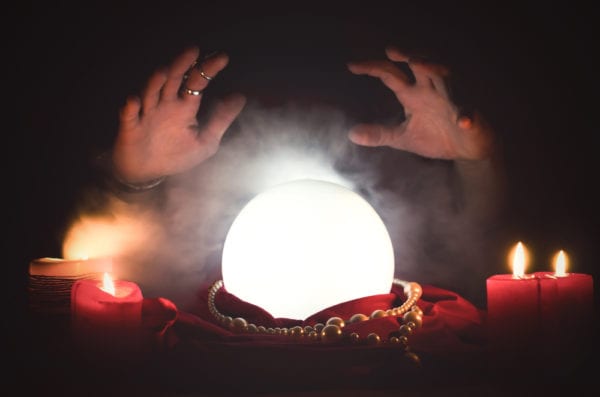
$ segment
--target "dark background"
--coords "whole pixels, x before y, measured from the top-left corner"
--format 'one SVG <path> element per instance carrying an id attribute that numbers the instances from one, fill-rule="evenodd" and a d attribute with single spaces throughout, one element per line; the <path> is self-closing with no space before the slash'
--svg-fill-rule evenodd
<path id="1" fill-rule="evenodd" d="M 387 117 L 392 98 L 378 83 L 352 77 L 344 68 L 345 61 L 383 55 L 383 47 L 390 42 L 409 48 L 428 48 L 462 74 L 469 99 L 484 109 L 502 136 L 510 185 L 510 225 L 515 241 L 522 240 L 535 254 L 534 270 L 546 270 L 552 254 L 561 247 L 570 254 L 573 272 L 591 273 L 598 280 L 598 182 L 596 107 L 595 18 L 591 8 L 563 3 L 524 4 L 472 2 L 396 2 L 392 8 L 376 2 L 341 3 L 335 7 L 296 1 L 283 6 L 285 11 L 252 3 L 243 6 L 230 3 L 168 2 L 158 5 L 139 3 L 97 3 L 75 6 L 64 3 L 45 5 L 26 3 L 14 16 L 18 22 L 13 41 L 14 52 L 5 60 L 10 85 L 15 84 L 19 122 L 14 130 L 4 131 L 10 142 L 16 139 L 18 151 L 6 146 L 11 163 L 5 171 L 16 177 L 13 186 L 2 193 L 16 207 L 6 208 L 11 237 L 6 248 L 11 287 L 8 302 L 24 303 L 28 261 L 36 258 L 60 255 L 62 233 L 82 188 L 92 180 L 91 157 L 109 148 L 116 133 L 118 110 L 127 95 L 139 92 L 152 70 L 166 64 L 186 45 L 196 44 L 207 50 L 220 49 L 228 51 L 232 62 L 210 89 L 214 96 L 237 90 L 257 100 L 272 104 L 289 97 L 302 102 L 314 100 L 341 105 L 358 121 Z M 5 331 L 14 331 L 12 322 L 4 321 Z M 506 271 L 504 262 L 489 272 Z"/>
<path id="2" fill-rule="evenodd" d="M 269 104 L 292 100 L 338 104 L 359 122 L 388 117 L 395 100 L 376 79 L 359 79 L 345 71 L 345 61 L 382 56 L 385 43 L 393 42 L 408 48 L 426 48 L 461 73 L 469 100 L 485 111 L 498 131 L 504 147 L 510 185 L 510 223 L 514 231 L 514 241 L 522 240 L 536 256 L 531 266 L 545 270 L 551 254 L 562 247 L 572 258 L 573 271 L 596 272 L 597 242 L 597 195 L 594 188 L 597 179 L 594 96 L 593 26 L 591 10 L 578 7 L 487 5 L 453 3 L 443 6 L 433 3 L 398 2 L 391 8 L 349 4 L 345 6 L 310 8 L 307 2 L 280 13 L 256 6 L 236 7 L 189 3 L 155 5 L 103 4 L 80 6 L 32 6 L 20 27 L 18 42 L 23 40 L 9 75 L 20 86 L 18 111 L 26 114 L 11 136 L 20 140 L 22 152 L 11 165 L 18 177 L 16 195 L 19 212 L 8 211 L 15 228 L 16 245 L 9 250 L 19 255 L 10 267 L 24 272 L 30 259 L 46 256 L 59 256 L 63 230 L 85 184 L 91 182 L 91 158 L 110 147 L 116 133 L 118 110 L 127 95 L 138 93 L 156 66 L 165 65 L 187 44 L 199 44 L 204 50 L 225 49 L 231 56 L 230 65 L 210 88 L 214 97 L 238 90 L 252 99 Z"/>

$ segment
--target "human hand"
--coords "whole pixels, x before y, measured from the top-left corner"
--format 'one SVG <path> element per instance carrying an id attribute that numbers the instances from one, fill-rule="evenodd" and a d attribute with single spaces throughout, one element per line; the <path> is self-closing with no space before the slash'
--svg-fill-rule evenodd
<path id="1" fill-rule="evenodd" d="M 113 148 L 112 157 L 114 172 L 119 179 L 132 183 L 143 182 L 188 170 L 215 154 L 218 149 L 222 136 L 241 111 L 245 104 L 245 98 L 238 94 L 229 97 L 219 102 L 203 127 L 199 126 L 197 115 L 202 99 L 202 92 L 227 64 L 229 60 L 227 54 L 221 53 L 205 59 L 197 65 L 195 63 L 201 51 L 194 46 L 178 55 L 168 68 L 158 70 L 149 78 L 141 97 L 130 97 L 121 110 L 118 134 Z"/>
<path id="2" fill-rule="evenodd" d="M 349 133 L 350 140 L 358 145 L 369 146 L 386 146 L 414 153 L 428 158 L 460 160 L 479 160 L 491 158 L 494 142 L 493 132 L 480 114 L 476 112 L 468 116 L 459 114 L 459 108 L 451 101 L 445 79 L 449 75 L 449 71 L 441 65 L 412 60 L 396 48 L 390 47 L 386 49 L 387 60 L 378 60 L 348 63 L 348 67 L 351 72 L 358 75 L 367 75 L 379 78 L 395 95 L 404 108 L 406 119 L 398 125 L 390 126 L 379 124 L 360 124 L 353 127 Z M 414 81 L 402 70 L 393 62 L 406 62 L 415 77 Z"/>

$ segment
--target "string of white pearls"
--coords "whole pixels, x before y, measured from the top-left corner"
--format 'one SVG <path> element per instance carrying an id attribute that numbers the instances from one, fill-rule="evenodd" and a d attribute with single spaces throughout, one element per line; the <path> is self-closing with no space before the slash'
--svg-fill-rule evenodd
<path id="1" fill-rule="evenodd" d="M 414 331 L 422 326 L 423 312 L 416 304 L 422 293 L 421 286 L 417 283 L 394 279 L 393 284 L 402 286 L 406 299 L 401 306 L 385 310 L 379 309 L 374 311 L 369 315 L 358 313 L 345 320 L 339 317 L 331 317 L 324 323 L 317 323 L 312 325 L 287 327 L 267 327 L 250 323 L 242 317 L 233 317 L 220 313 L 216 306 L 215 301 L 216 294 L 224 285 L 222 280 L 216 281 L 209 290 L 208 297 L 208 309 L 218 322 L 235 333 L 263 334 L 288 336 L 296 340 L 319 341 L 323 343 L 329 343 L 343 341 L 347 341 L 358 344 L 363 343 L 370 345 L 386 344 L 401 347 L 405 352 L 406 356 L 417 363 L 420 361 L 417 355 L 409 351 L 408 338 Z M 401 318 L 398 330 L 389 334 L 387 340 L 382 339 L 380 335 L 373 332 L 363 337 L 356 332 L 344 333 L 344 325 L 390 316 Z"/>

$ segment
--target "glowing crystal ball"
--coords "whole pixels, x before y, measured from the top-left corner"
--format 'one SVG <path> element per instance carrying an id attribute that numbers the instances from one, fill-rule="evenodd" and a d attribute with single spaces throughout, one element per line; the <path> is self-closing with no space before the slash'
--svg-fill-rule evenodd
<path id="1" fill-rule="evenodd" d="M 260 307 L 275 317 L 298 319 L 304 319 L 317 312 L 331 306 L 351 300 L 390 292 L 394 275 L 394 256 L 392 242 L 383 221 L 371 205 L 356 192 L 337 184 L 316 180 L 297 180 L 276 186 L 258 195 L 245 205 L 232 224 L 225 239 L 222 257 L 222 275 L 225 289 L 240 299 Z"/>

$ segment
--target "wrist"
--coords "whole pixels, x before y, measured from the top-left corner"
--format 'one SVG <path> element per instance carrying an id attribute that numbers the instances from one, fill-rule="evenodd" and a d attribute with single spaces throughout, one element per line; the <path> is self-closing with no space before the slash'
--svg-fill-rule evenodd
<path id="1" fill-rule="evenodd" d="M 163 176 L 149 180 L 140 182 L 130 182 L 123 179 L 119 177 L 113 171 L 113 178 L 117 185 L 119 189 L 129 193 L 135 193 L 147 191 L 154 189 L 160 185 L 166 178 L 166 176 Z"/>
<path id="2" fill-rule="evenodd" d="M 166 175 L 148 180 L 133 182 L 125 178 L 121 177 L 115 168 L 111 153 L 107 151 L 97 157 L 96 161 L 104 176 L 105 183 L 107 183 L 109 187 L 123 193 L 139 193 L 149 191 L 155 189 L 161 185 L 166 178 Z"/>

